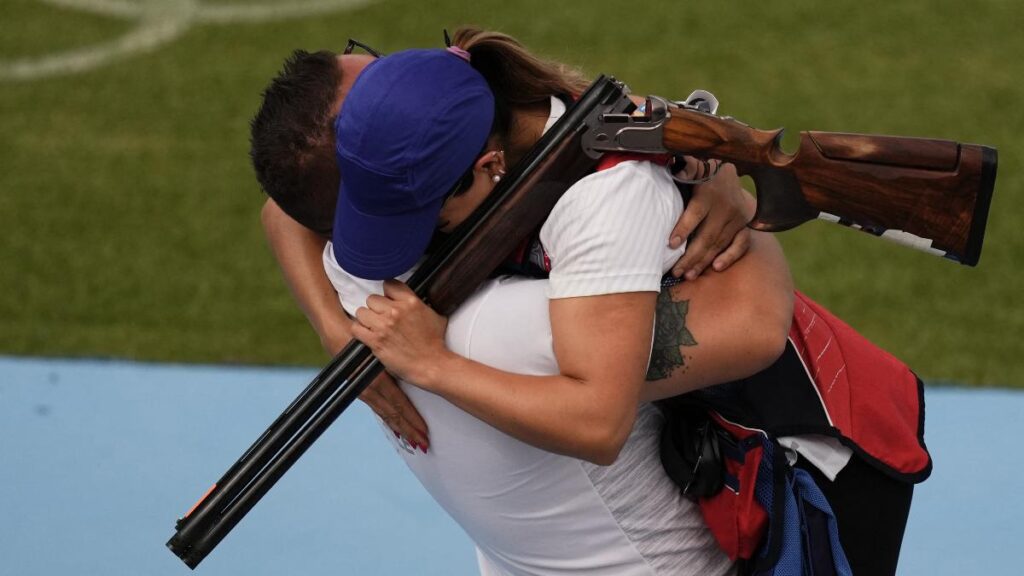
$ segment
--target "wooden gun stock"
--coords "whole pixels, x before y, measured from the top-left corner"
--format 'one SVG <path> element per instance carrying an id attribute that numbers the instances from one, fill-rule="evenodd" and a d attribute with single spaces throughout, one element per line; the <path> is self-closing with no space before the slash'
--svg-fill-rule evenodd
<path id="1" fill-rule="evenodd" d="M 765 131 L 754 129 L 734 120 L 694 110 L 673 108 L 664 126 L 663 146 L 671 152 L 732 162 L 739 173 L 751 176 L 757 186 L 757 212 L 750 226 L 765 231 L 784 231 L 817 217 L 864 229 L 871 233 L 935 252 L 973 267 L 979 260 L 996 173 L 997 155 L 995 148 L 942 140 L 820 132 L 802 132 L 796 153 L 787 155 L 778 144 L 783 130 Z"/>

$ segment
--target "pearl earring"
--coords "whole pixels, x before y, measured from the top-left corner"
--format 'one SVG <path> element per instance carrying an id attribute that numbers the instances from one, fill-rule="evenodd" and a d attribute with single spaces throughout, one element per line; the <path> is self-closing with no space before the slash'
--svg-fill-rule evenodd
<path id="1" fill-rule="evenodd" d="M 496 184 L 500 182 L 501 178 L 501 176 L 499 175 L 496 175 L 492 176 L 492 181 Z"/>

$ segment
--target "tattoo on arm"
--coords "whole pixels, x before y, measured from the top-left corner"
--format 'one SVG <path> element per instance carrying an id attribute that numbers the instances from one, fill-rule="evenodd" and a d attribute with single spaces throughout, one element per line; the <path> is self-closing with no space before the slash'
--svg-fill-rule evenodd
<path id="1" fill-rule="evenodd" d="M 646 377 L 648 381 L 660 380 L 668 377 L 680 366 L 685 371 L 687 358 L 682 352 L 682 347 L 696 346 L 697 342 L 685 324 L 688 310 L 689 300 L 673 301 L 670 290 L 666 288 L 659 295 L 657 300 L 654 339 L 651 357 Z"/>

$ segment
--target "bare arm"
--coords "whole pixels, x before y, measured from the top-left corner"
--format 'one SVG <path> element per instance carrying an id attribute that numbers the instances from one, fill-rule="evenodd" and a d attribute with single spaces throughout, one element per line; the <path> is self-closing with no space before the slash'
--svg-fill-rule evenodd
<path id="1" fill-rule="evenodd" d="M 643 387 L 642 400 L 649 401 L 673 396 L 700 388 L 749 376 L 767 367 L 780 356 L 785 346 L 789 328 L 792 322 L 793 286 L 781 247 L 771 234 L 753 232 L 749 253 L 724 272 L 708 272 L 693 281 L 688 281 L 664 291 L 658 298 L 656 335 L 652 352 L 647 384 Z"/>
<path id="2" fill-rule="evenodd" d="M 273 200 L 267 199 L 261 213 L 261 221 L 269 244 L 295 300 L 317 334 L 325 351 L 332 356 L 338 353 L 352 338 L 350 327 L 352 323 L 341 308 L 337 294 L 324 272 L 322 261 L 322 254 L 327 240 L 298 223 L 281 210 Z M 427 425 L 412 403 L 389 375 L 383 374 L 359 396 L 393 431 L 425 451 L 429 444 Z"/>
<path id="3" fill-rule="evenodd" d="M 727 270 L 719 265 L 722 258 L 747 248 L 737 239 L 722 255 L 714 258 L 724 240 L 709 239 L 699 253 L 700 270 L 714 259 L 714 266 L 701 276 L 693 278 L 687 273 L 688 281 L 665 290 L 659 295 L 655 337 L 643 400 L 648 401 L 669 397 L 704 387 L 749 376 L 767 367 L 782 354 L 792 320 L 793 286 L 788 266 L 779 244 L 773 235 L 745 230 L 748 253 L 744 258 L 728 259 L 736 262 Z M 708 227 L 715 231 L 724 224 L 726 231 L 737 222 L 747 222 L 752 218 L 755 207 L 754 199 L 742 189 L 733 165 L 723 164 L 716 178 L 694 189 L 712 199 L 711 212 L 697 230 Z M 687 250 L 673 272 L 687 267 L 687 262 L 700 239 L 695 239 L 687 246 Z M 684 213 L 674 233 L 683 227 L 688 215 Z M 712 236 L 723 238 L 716 231 Z M 695 207 L 692 201 L 687 211 Z"/>
<path id="4" fill-rule="evenodd" d="M 328 240 L 290 218 L 273 200 L 267 199 L 261 212 L 261 222 L 270 247 L 294 299 L 320 338 L 325 351 L 332 356 L 341 350 L 351 339 L 350 321 L 339 304 L 337 294 L 324 273 L 321 255 Z"/>
<path id="5" fill-rule="evenodd" d="M 501 430 L 539 448 L 608 465 L 615 460 L 632 427 L 647 364 L 656 292 L 639 292 L 552 300 L 550 310 L 554 349 L 561 373 L 549 376 L 527 376 L 499 370 L 465 358 L 446 349 L 443 340 L 445 321 L 424 305 L 406 285 L 392 281 L 385 283 L 385 297 L 373 296 L 357 314 L 359 322 L 352 327 L 355 337 L 368 344 L 380 360 L 396 375 L 444 397 L 456 405 Z"/>

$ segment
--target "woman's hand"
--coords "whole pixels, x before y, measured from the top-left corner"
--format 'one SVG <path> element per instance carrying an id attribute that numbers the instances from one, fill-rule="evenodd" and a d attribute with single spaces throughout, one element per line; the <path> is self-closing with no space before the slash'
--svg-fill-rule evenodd
<path id="1" fill-rule="evenodd" d="M 408 397 L 391 375 L 382 372 L 358 397 L 392 430 L 396 437 L 403 438 L 415 447 L 424 452 L 429 448 L 429 430 L 426 423 Z M 325 324 L 318 330 L 324 349 L 334 357 L 351 341 L 351 327 L 355 324 L 342 314 L 329 324 Z"/>
<path id="2" fill-rule="evenodd" d="M 409 399 L 389 373 L 382 373 L 360 394 L 360 399 L 368 405 L 398 437 L 403 438 L 415 447 L 426 453 L 429 446 L 427 425 Z"/>
<path id="3" fill-rule="evenodd" d="M 356 321 L 352 326 L 352 336 L 370 347 L 374 354 L 395 377 L 420 386 L 433 381 L 441 363 L 450 353 L 445 346 L 444 337 L 448 319 L 437 314 L 423 303 L 416 294 L 403 283 L 393 280 L 384 282 L 384 296 L 372 295 L 367 299 L 367 306 L 356 310 Z"/>
<path id="4" fill-rule="evenodd" d="M 724 270 L 742 257 L 750 247 L 751 231 L 745 226 L 753 216 L 753 206 L 750 195 L 742 188 L 734 166 L 730 164 L 722 164 L 716 175 L 708 182 L 694 186 L 692 197 L 670 236 L 670 247 L 677 247 L 695 231 L 683 257 L 672 267 L 672 274 L 677 277 L 684 276 L 689 280 L 695 280 L 710 264 L 716 272 Z M 693 177 L 692 170 L 696 170 L 697 161 L 687 158 L 688 166 L 679 176 Z"/>
<path id="5" fill-rule="evenodd" d="M 320 338 L 321 344 L 327 353 L 334 357 L 351 339 L 350 322 L 339 306 L 337 294 L 325 274 L 321 258 L 327 240 L 292 219 L 272 200 L 267 199 L 261 213 L 261 221 L 269 244 L 296 301 Z M 429 446 L 427 424 L 408 398 L 391 377 L 383 373 L 359 397 L 398 435 L 425 451 Z"/>

